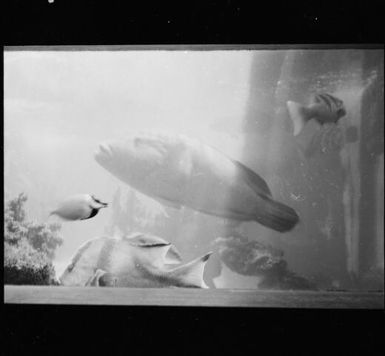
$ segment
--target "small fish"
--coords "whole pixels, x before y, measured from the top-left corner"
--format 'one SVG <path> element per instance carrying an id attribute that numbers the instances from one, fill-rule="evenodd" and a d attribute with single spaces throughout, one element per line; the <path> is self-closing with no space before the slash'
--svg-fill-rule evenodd
<path id="1" fill-rule="evenodd" d="M 86 242 L 80 247 L 59 279 L 62 286 L 99 286 L 122 287 L 150 287 L 154 288 L 165 287 L 208 288 L 203 279 L 204 268 L 211 252 L 188 263 L 183 263 L 179 253 L 171 243 L 159 237 L 146 234 L 136 233 L 126 237 L 120 238 L 102 237 L 93 239 Z"/>
<path id="2" fill-rule="evenodd" d="M 254 220 L 263 225 L 280 232 L 290 231 L 299 222 L 299 217 L 295 210 L 273 199 L 270 189 L 264 179 L 251 169 L 239 162 L 228 157 L 209 145 L 185 136 L 158 131 L 135 133 L 120 140 L 116 139 L 100 144 L 95 156 L 96 161 L 111 174 L 133 188 L 165 205 L 178 209 L 186 207 L 202 213 L 241 222 Z"/>
<path id="3" fill-rule="evenodd" d="M 82 220 L 88 219 L 94 217 L 98 213 L 100 209 L 108 206 L 108 204 L 100 201 L 100 200 L 89 194 L 80 194 L 69 197 L 60 203 L 56 209 L 49 214 L 52 215 L 56 215 L 60 217 L 65 220 L 71 221 Z"/>
<path id="4" fill-rule="evenodd" d="M 326 123 L 337 123 L 340 118 L 346 115 L 346 110 L 343 101 L 334 96 L 327 93 L 322 93 L 320 94 L 316 94 L 312 99 L 311 103 L 307 106 L 302 105 L 296 102 L 290 101 L 287 102 L 288 111 L 294 125 L 294 136 L 297 136 L 301 131 L 308 120 L 315 119 L 320 124 L 322 125 Z"/>

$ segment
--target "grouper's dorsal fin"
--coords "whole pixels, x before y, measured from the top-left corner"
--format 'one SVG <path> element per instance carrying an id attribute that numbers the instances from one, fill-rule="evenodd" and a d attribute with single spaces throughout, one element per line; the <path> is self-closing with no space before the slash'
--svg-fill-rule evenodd
<path id="1" fill-rule="evenodd" d="M 132 235 L 124 237 L 125 241 L 129 243 L 132 246 L 139 247 L 151 262 L 155 266 L 159 268 L 163 267 L 167 264 L 180 264 L 182 260 L 180 255 L 176 248 L 169 242 L 157 236 L 147 234 L 137 233 L 132 234 Z"/>
<path id="2" fill-rule="evenodd" d="M 170 244 L 171 243 L 157 236 L 146 234 L 138 233 L 134 233 L 134 234 L 124 237 L 125 240 L 130 244 L 134 246 L 147 247 L 169 246 Z"/>
<path id="3" fill-rule="evenodd" d="M 245 179 L 247 183 L 255 192 L 259 194 L 263 194 L 271 197 L 272 195 L 270 190 L 265 180 L 252 170 L 240 162 L 235 160 L 232 160 L 234 164 L 238 167 L 241 173 L 241 174 Z"/>
<path id="4" fill-rule="evenodd" d="M 131 235 L 124 238 L 130 245 L 143 248 L 146 252 L 146 254 L 151 256 L 151 258 L 158 267 L 167 264 L 179 264 L 182 262 L 182 258 L 179 252 L 174 245 L 167 241 L 157 236 L 147 234 L 135 233 Z"/>

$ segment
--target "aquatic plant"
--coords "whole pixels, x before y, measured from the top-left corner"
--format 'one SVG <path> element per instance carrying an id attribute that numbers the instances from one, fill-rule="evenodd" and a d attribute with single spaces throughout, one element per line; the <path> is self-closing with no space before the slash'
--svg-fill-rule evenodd
<path id="1" fill-rule="evenodd" d="M 23 192 L 17 197 L 5 203 L 4 221 L 4 284 L 29 284 L 42 285 L 55 284 L 55 271 L 52 262 L 56 248 L 62 244 L 63 240 L 59 233 L 61 226 L 58 224 L 46 224 L 27 220 L 24 205 L 27 200 L 27 196 Z"/>

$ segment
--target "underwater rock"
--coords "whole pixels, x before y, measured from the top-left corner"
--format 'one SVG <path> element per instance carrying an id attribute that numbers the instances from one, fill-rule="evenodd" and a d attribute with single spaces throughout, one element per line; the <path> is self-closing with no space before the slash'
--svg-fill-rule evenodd
<path id="1" fill-rule="evenodd" d="M 283 253 L 280 251 L 269 246 L 266 246 L 259 242 L 255 241 L 249 241 L 239 236 L 226 238 L 220 237 L 214 241 L 215 246 L 217 246 L 219 255 L 223 263 L 235 272 L 244 275 L 255 275 L 262 272 L 270 270 L 274 270 L 278 272 L 286 268 L 286 261 L 282 260 Z"/>
<path id="2" fill-rule="evenodd" d="M 282 251 L 257 241 L 250 241 L 246 238 L 239 235 L 228 237 L 220 237 L 215 240 L 213 244 L 217 249 L 222 263 L 232 271 L 243 276 L 249 276 L 262 277 L 258 285 L 258 289 L 317 289 L 315 284 L 291 271 L 287 268 L 287 262 L 283 257 L 284 255 Z"/>

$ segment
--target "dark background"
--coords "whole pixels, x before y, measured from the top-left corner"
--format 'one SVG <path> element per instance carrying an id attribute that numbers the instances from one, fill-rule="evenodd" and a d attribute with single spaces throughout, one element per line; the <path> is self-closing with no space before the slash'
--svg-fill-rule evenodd
<path id="1" fill-rule="evenodd" d="M 149 348 L 153 348 L 157 355 L 168 355 L 171 351 L 181 355 L 221 355 L 227 352 L 231 355 L 366 355 L 382 355 L 383 345 L 383 311 L 355 310 L 318 310 L 238 308 L 156 307 L 69 306 L 59 305 L 6 305 L 2 319 L 5 330 L 3 334 L 4 355 L 31 355 L 35 354 L 60 355 L 93 355 L 95 351 L 108 355 L 148 355 Z"/>
<path id="2" fill-rule="evenodd" d="M 2 15 L 5 28 L 5 45 L 73 45 L 152 44 L 252 44 L 337 43 L 383 43 L 381 1 L 332 1 L 328 2 L 320 0 L 304 1 L 271 1 L 267 0 L 245 2 L 231 0 L 205 1 L 157 1 L 159 2 L 118 0 L 110 1 L 86 0 L 54 0 L 53 4 L 45 0 L 5 0 Z"/>
<path id="3" fill-rule="evenodd" d="M 384 344 L 383 339 L 384 311 L 344 310 L 314 310 L 212 308 L 126 307 L 3 305 L 3 355 L 44 354 L 79 354 L 81 346 L 90 354 L 100 350 L 110 355 L 144 355 L 150 346 L 159 354 L 177 353 L 181 355 L 220 354 L 231 350 L 233 355 L 277 353 L 302 355 L 327 354 L 351 354 L 372 355 L 381 354 Z M 247 3 L 236 1 L 174 2 L 176 3 L 137 1 L 55 0 L 53 4 L 46 0 L 3 0 L 3 45 L 89 45 L 232 44 L 362 44 L 383 43 L 382 29 L 383 15 L 379 1 L 342 2 L 306 1 L 280 3 L 275 1 L 258 1 Z"/>

